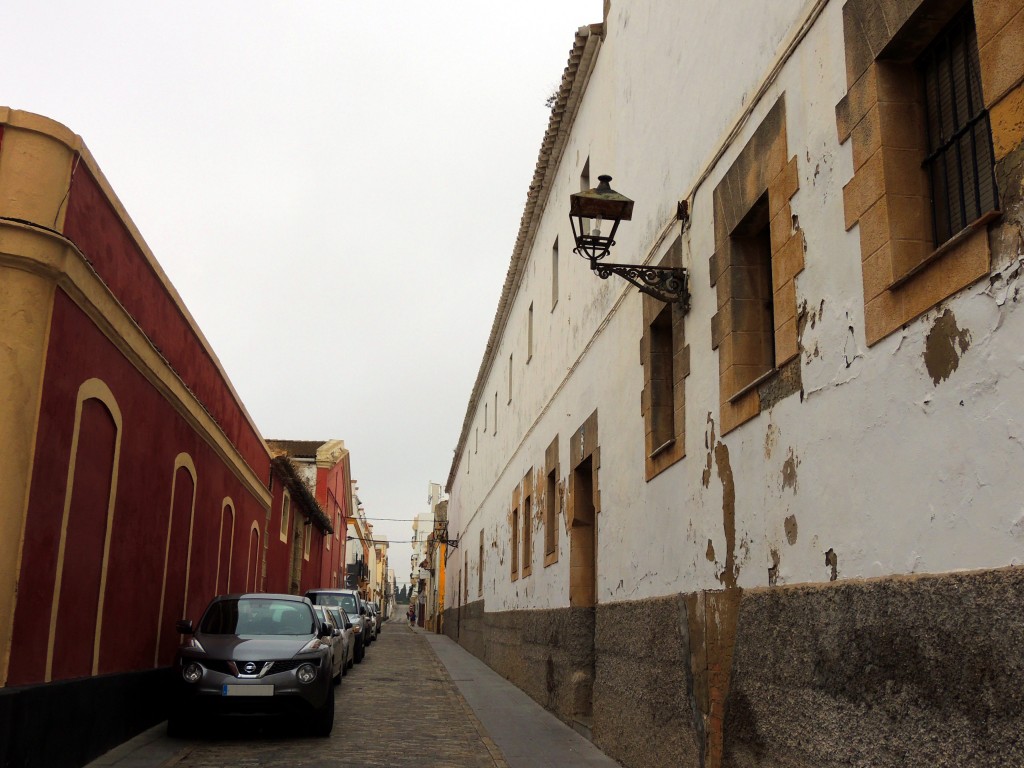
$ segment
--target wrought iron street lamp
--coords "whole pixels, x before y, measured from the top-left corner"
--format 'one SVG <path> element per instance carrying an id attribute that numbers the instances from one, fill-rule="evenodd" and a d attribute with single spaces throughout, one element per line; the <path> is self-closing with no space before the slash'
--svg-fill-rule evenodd
<path id="1" fill-rule="evenodd" d="M 601 174 L 597 188 L 570 195 L 570 219 L 576 245 L 574 252 L 589 260 L 591 269 L 603 280 L 616 273 L 644 293 L 666 303 L 679 302 L 685 311 L 689 307 L 688 274 L 684 268 L 646 265 L 611 264 L 602 261 L 610 252 L 620 222 L 631 220 L 634 201 L 610 188 L 611 176 Z M 608 235 L 601 231 L 609 226 Z"/>

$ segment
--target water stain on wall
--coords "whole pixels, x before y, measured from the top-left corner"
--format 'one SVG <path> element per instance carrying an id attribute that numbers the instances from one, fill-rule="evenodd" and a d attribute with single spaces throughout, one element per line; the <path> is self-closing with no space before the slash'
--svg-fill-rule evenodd
<path id="1" fill-rule="evenodd" d="M 950 309 L 946 309 L 935 321 L 925 340 L 924 361 L 927 371 L 936 387 L 940 381 L 947 379 L 958 368 L 961 356 L 970 348 L 972 338 L 969 329 L 959 329 L 954 314 Z"/>
<path id="2" fill-rule="evenodd" d="M 791 546 L 796 544 L 798 537 L 798 527 L 795 515 L 790 515 L 785 518 L 784 525 L 787 541 Z"/>
<path id="3" fill-rule="evenodd" d="M 736 498 L 734 477 L 730 461 L 728 446 L 720 442 L 714 448 L 714 457 L 717 464 L 717 471 L 723 487 L 723 525 L 726 543 L 725 567 L 718 580 L 728 589 L 735 589 L 739 568 L 736 562 L 736 538 L 735 505 Z"/>

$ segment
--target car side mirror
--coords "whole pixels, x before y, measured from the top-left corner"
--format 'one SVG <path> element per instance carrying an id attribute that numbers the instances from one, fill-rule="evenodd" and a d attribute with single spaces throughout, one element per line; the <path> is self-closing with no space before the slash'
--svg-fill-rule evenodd
<path id="1" fill-rule="evenodd" d="M 176 629 L 179 634 L 190 635 L 194 634 L 194 628 L 191 620 L 177 620 L 175 624 Z"/>
<path id="2" fill-rule="evenodd" d="M 366 615 L 367 613 L 367 611 L 365 607 L 364 606 L 360 606 L 360 615 Z"/>
<path id="3" fill-rule="evenodd" d="M 332 628 L 332 636 L 337 637 L 341 635 L 342 634 L 341 630 L 335 627 L 336 628 Z"/>
<path id="4" fill-rule="evenodd" d="M 332 637 L 332 629 L 329 625 L 325 624 L 321 624 L 319 630 L 318 637 Z"/>

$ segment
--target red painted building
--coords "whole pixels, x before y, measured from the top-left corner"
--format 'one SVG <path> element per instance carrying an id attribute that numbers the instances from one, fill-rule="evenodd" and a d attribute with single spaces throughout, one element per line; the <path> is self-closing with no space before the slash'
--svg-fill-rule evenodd
<path id="1" fill-rule="evenodd" d="M 177 618 L 196 618 L 215 593 L 272 590 L 291 591 L 289 549 L 294 530 L 280 524 L 291 478 L 271 466 L 271 453 L 209 345 L 79 137 L 47 118 L 2 108 L 0 112 L 0 765 L 79 765 L 163 717 L 162 695 L 179 636 L 172 629 Z M 301 569 L 307 587 L 343 562 L 344 540 L 334 538 L 332 495 L 325 495 L 326 515 L 312 493 L 296 492 L 296 504 L 315 565 Z M 338 473 L 347 471 L 347 452 L 343 469 L 324 466 L 325 491 Z"/>

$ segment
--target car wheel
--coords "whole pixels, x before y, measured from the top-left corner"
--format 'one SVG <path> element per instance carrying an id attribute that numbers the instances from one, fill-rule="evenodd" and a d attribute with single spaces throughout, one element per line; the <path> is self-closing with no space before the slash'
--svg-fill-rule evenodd
<path id="1" fill-rule="evenodd" d="M 365 653 L 365 649 L 363 643 L 359 642 L 356 647 L 354 655 L 354 663 L 358 664 L 362 662 Z"/>
<path id="2" fill-rule="evenodd" d="M 335 686 L 341 684 L 342 679 L 344 672 L 343 673 L 344 667 L 344 663 L 342 666 L 342 671 L 340 671 L 332 678 L 332 682 Z"/>
<path id="3" fill-rule="evenodd" d="M 334 724 L 335 706 L 335 692 L 333 686 L 329 686 L 325 704 L 319 709 L 315 711 L 311 724 L 313 735 L 319 737 L 325 738 L 330 736 Z"/>

